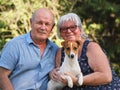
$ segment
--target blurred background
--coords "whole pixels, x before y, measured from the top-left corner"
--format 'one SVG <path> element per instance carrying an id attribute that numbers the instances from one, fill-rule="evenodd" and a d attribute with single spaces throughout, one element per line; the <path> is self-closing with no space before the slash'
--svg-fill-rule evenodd
<path id="1" fill-rule="evenodd" d="M 46 7 L 52 10 L 55 16 L 55 22 L 57 25 L 57 21 L 60 16 L 69 12 L 73 12 L 78 14 L 80 17 L 82 21 L 83 27 L 85 31 L 89 36 L 91 39 L 92 40 L 100 44 L 102 48 L 106 51 L 109 59 L 111 63 L 114 67 L 114 69 L 119 76 L 120 78 L 120 0 L 0 0 L 0 53 L 6 42 L 7 42 L 14 37 L 26 33 L 31 30 L 29 20 L 31 18 L 32 12 L 36 9 L 40 7 Z M 61 39 L 59 38 L 57 34 L 57 30 L 56 25 L 53 30 L 50 37 L 49 38 L 55 43 L 60 46 Z"/>

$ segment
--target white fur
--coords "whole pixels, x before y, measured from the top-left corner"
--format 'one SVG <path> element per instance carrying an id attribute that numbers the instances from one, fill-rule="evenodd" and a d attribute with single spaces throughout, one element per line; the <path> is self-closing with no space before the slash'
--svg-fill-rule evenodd
<path id="1" fill-rule="evenodd" d="M 70 53 L 74 55 L 74 58 L 72 59 L 68 57 L 68 54 L 67 56 L 65 52 L 65 55 L 64 62 L 63 62 L 61 67 L 60 68 L 60 73 L 63 73 L 64 78 L 66 78 L 68 82 L 68 87 L 72 88 L 73 86 L 73 82 L 70 76 L 64 75 L 64 72 L 68 72 L 71 73 L 78 78 L 78 85 L 81 86 L 83 82 L 83 77 L 78 61 L 78 56 L 73 53 L 75 52 L 72 52 Z M 66 85 L 61 82 L 59 82 L 53 81 L 52 79 L 48 82 L 48 86 L 47 90 L 62 90 L 62 88 L 66 86 Z"/>

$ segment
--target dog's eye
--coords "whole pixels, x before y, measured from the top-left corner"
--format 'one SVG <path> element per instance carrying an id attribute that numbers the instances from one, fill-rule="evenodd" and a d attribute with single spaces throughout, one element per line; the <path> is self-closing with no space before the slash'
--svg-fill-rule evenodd
<path id="1" fill-rule="evenodd" d="M 69 46 L 68 48 L 65 49 L 70 50 Z"/>
<path id="2" fill-rule="evenodd" d="M 72 48 L 75 50 L 77 50 L 77 47 Z"/>

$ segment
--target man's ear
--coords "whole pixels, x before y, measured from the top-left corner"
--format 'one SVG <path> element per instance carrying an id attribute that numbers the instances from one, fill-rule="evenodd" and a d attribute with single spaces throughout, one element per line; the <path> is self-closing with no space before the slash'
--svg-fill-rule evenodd
<path id="1" fill-rule="evenodd" d="M 52 27 L 52 30 L 54 28 L 55 24 L 55 22 Z"/>
<path id="2" fill-rule="evenodd" d="M 30 18 L 30 25 L 32 25 L 32 18 Z"/>
<path id="3" fill-rule="evenodd" d="M 51 29 L 51 31 L 52 31 L 55 25 L 54 23 Z"/>

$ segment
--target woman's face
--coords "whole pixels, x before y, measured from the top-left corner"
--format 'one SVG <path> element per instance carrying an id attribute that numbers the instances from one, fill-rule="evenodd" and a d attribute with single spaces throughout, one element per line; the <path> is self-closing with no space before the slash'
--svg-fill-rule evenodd
<path id="1" fill-rule="evenodd" d="M 69 21 L 63 23 L 60 29 L 60 36 L 65 40 L 73 40 L 71 41 L 77 40 L 81 38 L 80 33 L 81 35 L 81 30 L 80 29 L 74 22 L 69 20 Z"/>

